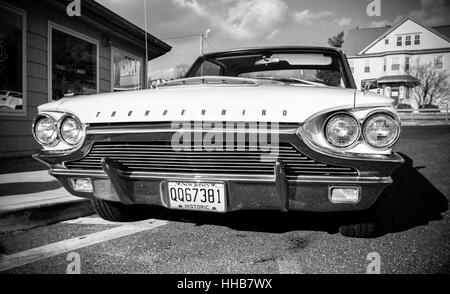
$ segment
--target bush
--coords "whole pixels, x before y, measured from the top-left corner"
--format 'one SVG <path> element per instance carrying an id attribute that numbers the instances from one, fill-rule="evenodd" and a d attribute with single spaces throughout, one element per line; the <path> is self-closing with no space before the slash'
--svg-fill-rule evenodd
<path id="1" fill-rule="evenodd" d="M 435 105 L 431 104 L 427 104 L 429 105 L 424 105 L 420 106 L 420 109 L 439 109 L 439 107 Z"/>
<path id="2" fill-rule="evenodd" d="M 412 106 L 409 104 L 398 104 L 397 107 L 397 109 L 412 109 Z"/>
<path id="3" fill-rule="evenodd" d="M 420 111 L 421 110 L 427 110 L 426 113 L 440 113 L 440 110 L 438 106 L 430 104 L 426 105 L 423 105 L 419 107 L 419 113 Z"/>

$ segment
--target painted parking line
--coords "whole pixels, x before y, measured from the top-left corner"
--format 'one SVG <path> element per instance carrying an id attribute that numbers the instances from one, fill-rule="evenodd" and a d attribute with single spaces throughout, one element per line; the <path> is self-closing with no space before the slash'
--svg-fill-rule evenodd
<path id="1" fill-rule="evenodd" d="M 281 274 L 303 274 L 302 269 L 298 263 L 293 259 L 285 257 L 276 260 L 278 265 L 280 275 Z"/>
<path id="2" fill-rule="evenodd" d="M 0 256 L 0 271 L 4 271 L 25 265 L 54 256 L 104 242 L 160 227 L 169 223 L 166 221 L 152 219 L 133 223 L 129 223 L 118 227 L 95 233 L 46 245 L 21 252 L 16 253 L 9 255 L 4 255 Z"/>
<path id="3" fill-rule="evenodd" d="M 60 223 L 64 224 L 68 224 L 85 225 L 124 225 L 127 223 L 119 222 L 114 222 L 105 220 L 99 217 L 81 217 L 81 218 L 70 220 L 64 221 Z"/>

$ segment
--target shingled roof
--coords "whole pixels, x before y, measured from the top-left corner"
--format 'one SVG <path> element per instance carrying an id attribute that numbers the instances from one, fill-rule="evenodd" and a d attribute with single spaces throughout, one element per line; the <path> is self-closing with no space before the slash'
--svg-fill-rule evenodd
<path id="1" fill-rule="evenodd" d="M 374 41 L 393 28 L 390 26 L 385 27 L 367 28 L 358 28 L 350 30 L 346 32 L 344 38 L 343 49 L 348 56 L 355 56 Z M 450 25 L 446 25 L 444 26 L 439 26 L 430 28 L 438 33 L 450 39 Z"/>
<path id="2" fill-rule="evenodd" d="M 343 49 L 348 56 L 355 56 L 372 42 L 378 38 L 383 34 L 391 28 L 389 27 L 381 27 L 377 28 L 368 28 L 356 29 L 350 30 L 346 32 L 344 38 Z"/>

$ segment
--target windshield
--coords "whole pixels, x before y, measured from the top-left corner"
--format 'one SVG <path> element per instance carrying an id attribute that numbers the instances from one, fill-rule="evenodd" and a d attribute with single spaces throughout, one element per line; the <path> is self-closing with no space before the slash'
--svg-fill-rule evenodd
<path id="1" fill-rule="evenodd" d="M 344 75 L 344 70 L 337 53 L 269 53 L 210 57 L 199 58 L 186 77 L 215 76 L 222 76 L 239 77 L 256 79 L 273 80 L 289 84 L 303 86 L 313 86 L 350 88 L 348 81 Z"/>

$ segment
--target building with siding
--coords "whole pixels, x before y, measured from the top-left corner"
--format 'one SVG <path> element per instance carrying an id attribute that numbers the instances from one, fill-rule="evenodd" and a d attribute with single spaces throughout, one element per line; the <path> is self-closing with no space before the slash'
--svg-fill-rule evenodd
<path id="1" fill-rule="evenodd" d="M 91 94 L 114 91 L 132 90 L 145 88 L 147 72 L 145 58 L 146 54 L 145 39 L 145 31 L 92 0 L 81 0 L 81 16 L 69 16 L 66 11 L 69 0 L 0 0 L 0 158 L 29 156 L 40 148 L 34 140 L 31 131 L 31 126 L 39 105 L 65 97 L 72 96 L 74 100 L 78 94 Z M 156 58 L 171 50 L 170 46 L 152 35 L 147 33 L 148 45 L 148 60 Z"/>
<path id="2" fill-rule="evenodd" d="M 366 83 L 377 82 L 379 93 L 395 99 L 397 104 L 410 104 L 416 108 L 415 101 L 411 98 L 409 90 L 417 81 L 409 74 L 411 67 L 415 65 L 432 63 L 440 71 L 450 70 L 450 25 L 437 27 L 430 27 L 413 18 L 406 18 L 391 27 L 357 29 L 348 31 L 345 36 L 343 48 L 346 53 L 358 87 L 363 88 Z"/>

